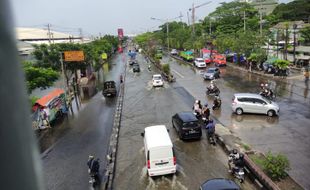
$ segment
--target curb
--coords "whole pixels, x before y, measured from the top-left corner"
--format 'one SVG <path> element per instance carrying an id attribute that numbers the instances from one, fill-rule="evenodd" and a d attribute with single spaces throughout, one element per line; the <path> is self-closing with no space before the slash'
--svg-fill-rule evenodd
<path id="1" fill-rule="evenodd" d="M 247 154 L 244 154 L 245 164 L 246 165 L 245 170 L 248 175 L 247 175 L 254 183 L 259 189 L 276 190 L 280 190 L 280 189 L 264 172 L 249 158 Z M 230 145 L 226 144 L 224 139 L 217 133 L 216 134 L 217 142 L 224 150 L 228 155 L 233 148 L 237 148 L 235 147 L 231 147 Z M 233 135 L 229 134 L 232 136 L 235 136 Z M 223 124 L 222 127 L 224 127 Z"/>

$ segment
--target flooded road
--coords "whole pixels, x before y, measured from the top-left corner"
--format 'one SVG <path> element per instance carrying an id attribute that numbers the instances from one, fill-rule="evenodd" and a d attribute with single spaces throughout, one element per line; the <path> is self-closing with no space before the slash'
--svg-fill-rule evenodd
<path id="1" fill-rule="evenodd" d="M 209 179 L 214 178 L 233 178 L 228 174 L 227 161 L 227 156 L 220 146 L 213 146 L 209 144 L 206 138 L 205 130 L 203 130 L 203 135 L 200 140 L 192 141 L 185 141 L 179 140 L 176 132 L 172 127 L 171 118 L 175 113 L 183 111 L 191 111 L 194 100 L 193 96 L 184 88 L 179 83 L 171 84 L 165 83 L 163 88 L 153 88 L 151 81 L 152 75 L 156 73 L 156 69 L 152 67 L 152 71 L 148 71 L 146 62 L 140 54 L 137 58 L 141 68 L 141 73 L 133 73 L 130 66 L 127 67 L 124 102 L 117 155 L 116 170 L 114 181 L 114 189 L 145 189 L 152 190 L 156 189 L 165 190 L 199 189 L 200 184 Z M 175 154 L 177 158 L 177 173 L 174 175 L 150 178 L 147 174 L 143 144 L 143 137 L 141 137 L 141 133 L 146 126 L 163 124 L 167 127 L 175 149 Z M 254 189 L 252 185 L 247 182 L 242 185 L 243 189 Z"/>
<path id="2" fill-rule="evenodd" d="M 270 151 L 283 153 L 288 156 L 292 168 L 289 174 L 306 189 L 310 189 L 310 182 L 307 177 L 310 173 L 310 150 L 308 145 L 310 141 L 310 107 L 309 84 L 296 80 L 274 79 L 271 77 L 265 77 L 241 71 L 230 67 L 220 68 L 221 72 L 221 78 L 216 80 L 217 85 L 221 91 L 222 106 L 221 110 L 217 110 L 212 113 L 217 119 L 231 130 L 245 142 L 255 149 L 264 152 Z M 245 114 L 238 116 L 232 113 L 231 105 L 233 93 L 246 92 L 259 93 L 259 84 L 262 82 L 268 82 L 275 91 L 277 96 L 276 101 L 280 107 L 280 113 L 279 117 L 270 118 L 264 115 Z M 213 101 L 213 97 L 207 97 L 205 94 L 206 87 L 209 86 L 210 81 L 204 81 L 202 77 L 204 70 L 200 70 L 192 68 L 187 64 L 181 63 L 170 57 L 164 57 L 163 62 L 170 63 L 170 67 L 178 82 L 181 85 L 196 98 L 201 100 L 211 102 Z"/>
<path id="3" fill-rule="evenodd" d="M 105 99 L 99 90 L 99 92 L 83 106 L 79 113 L 69 117 L 69 119 L 59 125 L 54 127 L 50 133 L 45 139 L 41 139 L 41 141 L 46 143 L 45 145 L 47 149 L 42 155 L 42 160 L 44 179 L 46 185 L 46 189 L 65 190 L 69 189 L 80 190 L 90 189 L 90 187 L 86 163 L 89 155 L 93 155 L 99 158 L 101 166 L 100 170 L 100 174 L 103 175 L 106 161 L 106 156 L 113 123 L 116 99 Z M 124 54 L 117 55 L 112 61 L 109 71 L 104 73 L 104 79 L 102 76 L 102 79 L 119 81 L 119 77 L 120 73 L 124 72 Z"/>

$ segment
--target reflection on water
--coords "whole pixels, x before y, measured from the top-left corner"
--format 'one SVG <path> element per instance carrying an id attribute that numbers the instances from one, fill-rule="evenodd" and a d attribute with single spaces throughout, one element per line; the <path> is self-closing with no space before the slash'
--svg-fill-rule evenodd
<path id="1" fill-rule="evenodd" d="M 256 123 L 259 123 L 263 125 L 266 124 L 271 125 L 269 124 L 275 125 L 273 124 L 278 124 L 279 120 L 279 117 L 271 117 L 264 115 L 248 114 L 244 115 L 240 115 L 232 114 L 231 116 L 232 122 L 239 122 L 237 123 L 243 122 L 244 124 L 249 123 L 253 124 L 252 125 Z"/>

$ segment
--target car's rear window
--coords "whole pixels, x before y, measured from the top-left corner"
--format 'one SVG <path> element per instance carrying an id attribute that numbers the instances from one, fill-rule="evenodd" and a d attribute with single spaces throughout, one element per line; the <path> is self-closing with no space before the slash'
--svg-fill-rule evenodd
<path id="1" fill-rule="evenodd" d="M 210 69 L 206 72 L 209 73 L 214 73 L 216 71 L 212 69 Z"/>
<path id="2" fill-rule="evenodd" d="M 193 122 L 189 122 L 183 123 L 183 127 L 188 128 L 193 128 L 198 126 L 198 122 L 196 121 L 191 121 Z"/>
<path id="3" fill-rule="evenodd" d="M 162 79 L 161 76 L 154 76 L 153 79 L 156 80 L 161 80 Z"/>

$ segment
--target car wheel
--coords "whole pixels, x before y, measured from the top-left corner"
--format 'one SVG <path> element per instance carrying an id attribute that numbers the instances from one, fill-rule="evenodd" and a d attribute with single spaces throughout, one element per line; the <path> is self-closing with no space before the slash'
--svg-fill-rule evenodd
<path id="1" fill-rule="evenodd" d="M 241 108 L 237 108 L 236 110 L 236 114 L 239 115 L 243 114 L 243 110 Z"/>
<path id="2" fill-rule="evenodd" d="M 267 113 L 267 114 L 269 117 L 273 117 L 275 114 L 274 110 L 269 110 Z"/>

